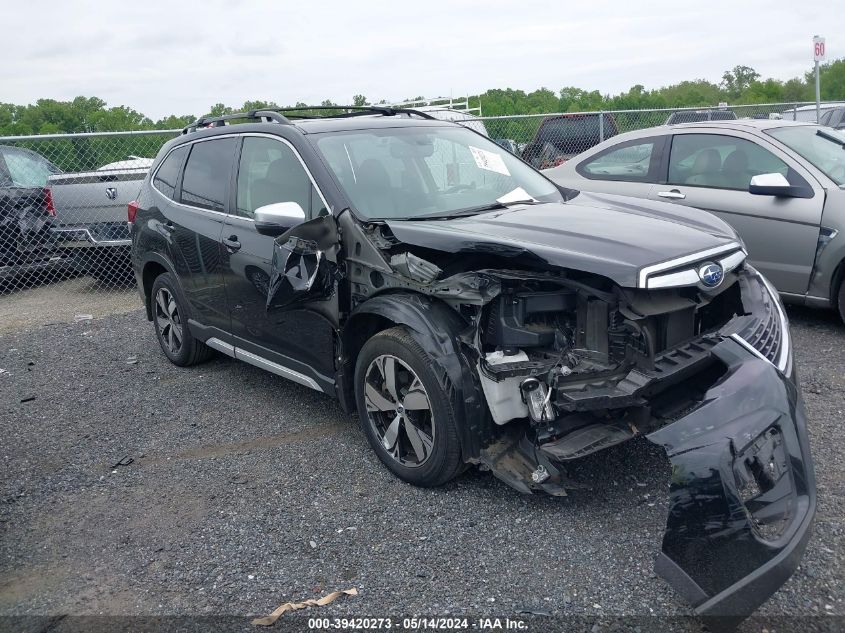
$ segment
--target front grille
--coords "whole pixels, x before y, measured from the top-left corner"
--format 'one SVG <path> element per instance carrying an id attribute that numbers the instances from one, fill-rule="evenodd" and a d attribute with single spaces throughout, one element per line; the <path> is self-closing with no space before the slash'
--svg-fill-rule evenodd
<path id="1" fill-rule="evenodd" d="M 739 333 L 742 338 L 773 364 L 777 364 L 783 340 L 782 323 L 778 309 L 769 293 L 764 290 L 762 294 L 764 308 L 761 312 L 759 321 Z"/>

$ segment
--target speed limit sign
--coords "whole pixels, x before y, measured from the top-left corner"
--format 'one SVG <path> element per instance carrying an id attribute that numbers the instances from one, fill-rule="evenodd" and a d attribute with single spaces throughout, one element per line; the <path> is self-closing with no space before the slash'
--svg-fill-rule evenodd
<path id="1" fill-rule="evenodd" d="M 818 62 L 825 60 L 825 38 L 817 36 L 813 38 L 814 52 L 814 61 Z"/>

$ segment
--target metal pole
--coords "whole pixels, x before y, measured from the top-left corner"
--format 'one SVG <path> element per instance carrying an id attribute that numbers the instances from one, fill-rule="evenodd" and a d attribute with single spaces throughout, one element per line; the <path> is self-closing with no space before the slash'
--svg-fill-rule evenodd
<path id="1" fill-rule="evenodd" d="M 599 126 L 600 138 L 600 142 L 604 142 L 604 111 L 602 110 L 599 114 Z"/>
<path id="2" fill-rule="evenodd" d="M 820 117 L 820 81 L 819 62 L 817 59 L 815 62 L 815 84 L 816 106 L 816 121 L 818 124 Z"/>

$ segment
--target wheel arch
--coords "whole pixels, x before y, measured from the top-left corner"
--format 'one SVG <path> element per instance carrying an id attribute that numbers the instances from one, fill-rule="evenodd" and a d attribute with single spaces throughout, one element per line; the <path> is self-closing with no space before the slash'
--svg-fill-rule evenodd
<path id="1" fill-rule="evenodd" d="M 489 412 L 474 369 L 461 344 L 460 335 L 468 328 L 468 324 L 457 312 L 442 301 L 414 293 L 390 293 L 376 296 L 359 305 L 348 318 L 341 332 L 342 354 L 342 367 L 338 374 L 338 396 L 347 411 L 355 411 L 353 376 L 358 354 L 366 341 L 379 332 L 398 325 L 406 327 L 412 337 L 433 360 L 435 372 L 452 403 L 462 454 L 464 461 L 476 458 L 480 451 L 480 442 L 489 423 Z"/>

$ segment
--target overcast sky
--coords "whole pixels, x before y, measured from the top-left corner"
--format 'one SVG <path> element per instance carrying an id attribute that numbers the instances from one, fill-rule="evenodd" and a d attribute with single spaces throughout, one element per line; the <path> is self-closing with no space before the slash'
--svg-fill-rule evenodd
<path id="1" fill-rule="evenodd" d="M 358 93 L 373 100 L 474 93 L 490 88 L 580 87 L 615 94 L 639 82 L 651 89 L 685 79 L 704 78 L 718 82 L 723 71 L 738 64 L 750 65 L 764 76 L 788 80 L 812 66 L 812 35 L 826 35 L 829 57 L 845 57 L 845 12 L 841 1 L 709 0 L 705 2 L 528 0 L 440 1 L 261 0 L 210 0 L 200 3 L 152 0 L 31 0 L 4 4 L 0 52 L 0 102 L 30 103 L 39 98 L 69 99 L 78 95 L 99 96 L 112 105 L 127 105 L 155 119 L 168 114 L 202 114 L 216 101 L 238 106 L 248 99 L 272 100 L 283 105 L 327 99 L 346 104 Z"/>

